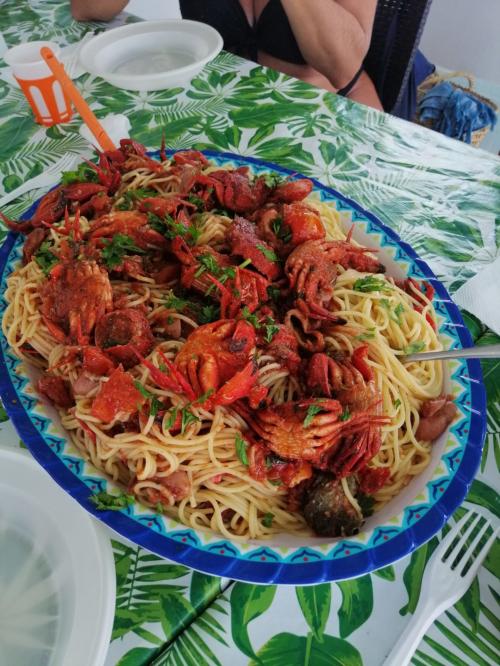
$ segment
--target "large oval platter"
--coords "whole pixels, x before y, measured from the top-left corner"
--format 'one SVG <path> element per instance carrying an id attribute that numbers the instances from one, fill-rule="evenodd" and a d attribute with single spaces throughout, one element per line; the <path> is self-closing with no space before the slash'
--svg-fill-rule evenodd
<path id="1" fill-rule="evenodd" d="M 485 394 L 479 361 L 459 360 L 447 362 L 445 370 L 445 390 L 453 395 L 459 414 L 450 428 L 434 443 L 430 466 L 378 513 L 367 520 L 364 530 L 358 536 L 335 540 L 313 537 L 299 540 L 287 535 L 268 541 L 241 543 L 190 529 L 174 520 L 157 514 L 137 503 L 121 511 L 97 511 L 89 498 L 93 492 L 115 490 L 111 481 L 84 459 L 65 436 L 57 412 L 39 401 L 34 388 L 35 372 L 12 354 L 4 336 L 0 332 L 0 396 L 22 439 L 35 458 L 61 487 L 88 511 L 129 540 L 157 554 L 204 572 L 254 583 L 309 584 L 343 579 L 361 575 L 400 559 L 432 537 L 464 499 L 479 464 L 485 432 L 486 416 Z M 434 305 L 438 319 L 439 334 L 445 349 L 472 346 L 472 340 L 457 308 L 443 286 L 412 248 L 373 215 L 338 192 L 314 180 L 315 196 L 334 205 L 340 214 L 345 230 L 354 225 L 353 239 L 378 250 L 379 259 L 386 265 L 388 274 L 396 278 L 409 277 L 428 280 L 435 288 Z M 0 250 L 0 317 L 7 306 L 4 296 L 7 278 L 20 261 L 23 238 L 10 233 Z M 286 176 L 301 177 L 284 168 L 252 158 L 217 152 L 204 151 L 208 158 L 219 165 L 248 166 L 256 174 L 272 170 Z M 37 204 L 24 217 L 29 218 Z"/>

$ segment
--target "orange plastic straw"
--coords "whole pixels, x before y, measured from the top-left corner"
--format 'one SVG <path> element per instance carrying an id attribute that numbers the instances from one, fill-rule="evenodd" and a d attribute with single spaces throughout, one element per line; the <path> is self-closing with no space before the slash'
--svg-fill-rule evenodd
<path id="1" fill-rule="evenodd" d="M 116 147 L 72 81 L 66 73 L 62 64 L 57 58 L 49 47 L 44 46 L 40 50 L 41 55 L 59 82 L 64 92 L 69 98 L 87 126 L 94 136 L 99 144 L 102 150 L 115 150 Z"/>

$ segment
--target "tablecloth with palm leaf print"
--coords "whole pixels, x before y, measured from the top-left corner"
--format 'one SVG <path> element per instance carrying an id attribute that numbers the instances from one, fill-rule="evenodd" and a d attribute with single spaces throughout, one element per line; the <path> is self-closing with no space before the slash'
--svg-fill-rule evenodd
<path id="1" fill-rule="evenodd" d="M 133 137 L 151 147 L 158 147 L 164 128 L 169 148 L 215 148 L 263 158 L 312 176 L 336 188 L 374 212 L 416 249 L 452 293 L 466 280 L 495 259 L 500 251 L 500 161 L 494 157 L 419 127 L 369 109 L 223 52 L 199 77 L 179 88 L 147 93 L 125 92 L 87 74 L 79 79 L 79 87 L 99 117 L 112 112 L 125 113 L 131 121 Z M 439 541 L 440 535 L 397 564 L 354 580 L 303 588 L 245 585 L 200 574 L 114 539 L 117 582 L 116 618 L 106 666 L 236 664 L 378 666 L 415 611 L 425 564 Z M 500 596 L 498 592 L 500 546 L 495 544 L 472 587 L 462 600 L 436 622 L 420 645 L 412 663 L 416 666 L 479 664 L 484 666 L 500 662 L 497 636 Z M 88 157 L 91 150 L 77 132 L 80 120 L 47 129 L 36 126 L 21 91 L 0 80 L 0 194 L 13 188 L 69 152 Z M 0 27 L 9 46 L 30 39 L 53 39 L 62 45 L 80 39 L 87 30 L 103 29 L 103 24 L 78 24 L 71 19 L 67 2 L 56 0 L 0 0 Z M 499 518 L 500 504 L 495 490 L 500 462 L 500 362 L 483 363 L 488 396 L 488 431 L 481 468 L 466 501 Z M 466 312 L 466 321 L 477 344 L 500 342 L 499 338 Z M 20 444 L 12 425 L 0 411 L 0 443 Z M 42 192 L 31 192 L 3 211 L 15 218 Z"/>

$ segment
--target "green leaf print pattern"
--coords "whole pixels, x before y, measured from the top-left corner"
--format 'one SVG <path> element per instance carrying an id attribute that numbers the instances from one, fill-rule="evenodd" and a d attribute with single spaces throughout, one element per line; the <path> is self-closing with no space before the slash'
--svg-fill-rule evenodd
<path id="1" fill-rule="evenodd" d="M 230 598 L 231 608 L 231 628 L 233 641 L 240 650 L 249 657 L 256 657 L 248 635 L 248 624 L 255 619 L 267 611 L 273 601 L 276 590 L 276 586 L 267 586 L 249 585 L 241 583 L 235 583 L 232 589 Z"/>
<path id="2" fill-rule="evenodd" d="M 303 614 L 309 627 L 317 640 L 321 640 L 330 612 L 331 600 L 331 586 L 328 582 L 320 585 L 303 587 L 297 587 L 296 592 L 297 598 Z"/>
<path id="3" fill-rule="evenodd" d="M 250 666 L 297 666 L 362 666 L 362 659 L 356 648 L 346 641 L 332 636 L 324 635 L 321 641 L 317 640 L 311 632 L 306 638 L 287 633 L 280 633 L 269 640 L 259 651 L 256 659 L 250 662 Z"/>
<path id="4" fill-rule="evenodd" d="M 190 590 L 190 601 L 194 608 L 198 611 L 206 605 L 207 598 L 212 597 L 216 594 L 218 595 L 221 592 L 220 579 L 194 570 L 191 577 Z"/>
<path id="5" fill-rule="evenodd" d="M 138 548 L 131 549 L 115 541 L 114 546 L 117 580 L 116 610 L 112 638 L 116 639 L 131 631 L 141 632 L 141 625 L 147 622 L 155 623 L 160 622 L 162 613 L 161 602 L 161 595 L 165 593 L 166 588 L 169 592 L 181 593 L 185 590 L 185 586 L 171 586 L 165 587 L 164 581 L 181 578 L 187 574 L 188 570 L 180 565 L 166 563 Z M 158 645 L 162 645 L 163 639 L 151 634 L 147 639 Z"/>
<path id="6" fill-rule="evenodd" d="M 185 629 L 192 619 L 220 594 L 220 579 L 191 571 L 186 567 L 163 560 L 138 548 L 132 548 L 118 542 L 113 542 L 117 581 L 116 611 L 112 639 L 120 639 L 132 632 L 154 647 L 144 648 L 132 655 L 128 652 L 121 658 L 125 664 L 134 664 L 133 659 L 144 659 L 144 663 L 150 663 L 150 658 L 156 655 L 167 639 L 172 640 Z M 224 641 L 221 635 L 222 627 L 213 615 L 217 612 L 216 603 L 212 606 L 212 614 L 206 614 L 201 629 L 216 640 Z M 190 578 L 189 598 L 187 595 L 188 589 L 185 584 L 176 584 L 171 582 L 181 579 L 181 583 Z"/>
<path id="7" fill-rule="evenodd" d="M 500 498 L 497 492 L 492 488 L 476 478 L 472 483 L 471 488 L 467 497 L 467 501 L 480 506 L 490 511 L 499 518 L 500 516 Z"/>
<path id="8" fill-rule="evenodd" d="M 474 633 L 478 631 L 478 627 L 480 608 L 480 593 L 478 580 L 476 578 L 463 597 L 459 600 L 455 606 L 455 608 L 469 624 Z"/>
<path id="9" fill-rule="evenodd" d="M 156 649 L 152 648 L 139 647 L 133 648 L 124 655 L 120 659 L 116 664 L 116 666 L 145 666 L 149 663 L 151 658 L 156 653 Z"/>
<path id="10" fill-rule="evenodd" d="M 373 591 L 372 582 L 370 576 L 366 575 L 361 577 L 344 581 L 337 583 L 342 593 L 342 603 L 338 613 L 339 619 L 340 637 L 345 638 L 361 626 L 371 615 L 373 608 Z"/>
<path id="11" fill-rule="evenodd" d="M 487 410 L 487 431 L 481 464 L 481 472 L 484 472 L 489 460 L 492 469 L 495 469 L 496 473 L 500 472 L 500 363 L 500 359 L 490 359 L 481 361 L 484 382 L 488 397 Z M 500 343 L 500 337 L 489 330 L 482 333 L 476 341 L 476 345 L 480 346 Z"/>
<path id="12" fill-rule="evenodd" d="M 409 563 L 403 575 L 403 579 L 408 595 L 408 603 L 399 610 L 400 614 L 405 615 L 408 613 L 414 614 L 419 599 L 423 573 L 427 562 L 438 544 L 438 539 L 435 537 L 412 553 Z"/>
<path id="13" fill-rule="evenodd" d="M 386 567 L 379 569 L 375 571 L 374 572 L 375 575 L 385 580 L 393 582 L 396 578 L 395 571 L 393 566 L 386 566 Z"/>
<path id="14" fill-rule="evenodd" d="M 221 613 L 227 616 L 227 612 L 223 606 L 225 598 L 221 598 L 209 606 L 202 615 L 197 618 L 196 623 L 191 624 L 187 630 L 177 636 L 176 640 L 171 640 L 171 635 L 167 634 L 170 644 L 168 648 L 152 662 L 152 666 L 220 666 L 221 663 L 206 641 L 212 639 L 227 648 L 227 644 L 223 637 L 224 629 L 216 616 Z M 193 598 L 191 598 L 190 608 L 193 609 Z M 165 606 L 165 613 L 169 613 L 169 607 Z M 187 603 L 183 605 L 185 610 L 189 609 Z"/>

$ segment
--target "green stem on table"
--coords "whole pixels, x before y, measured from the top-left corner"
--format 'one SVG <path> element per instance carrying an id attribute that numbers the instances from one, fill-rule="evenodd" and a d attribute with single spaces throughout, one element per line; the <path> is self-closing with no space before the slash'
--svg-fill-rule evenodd
<path id="1" fill-rule="evenodd" d="M 309 663 L 311 654 L 312 642 L 314 637 L 312 631 L 307 634 L 306 646 L 305 651 L 304 662 L 304 666 L 309 666 Z"/>

